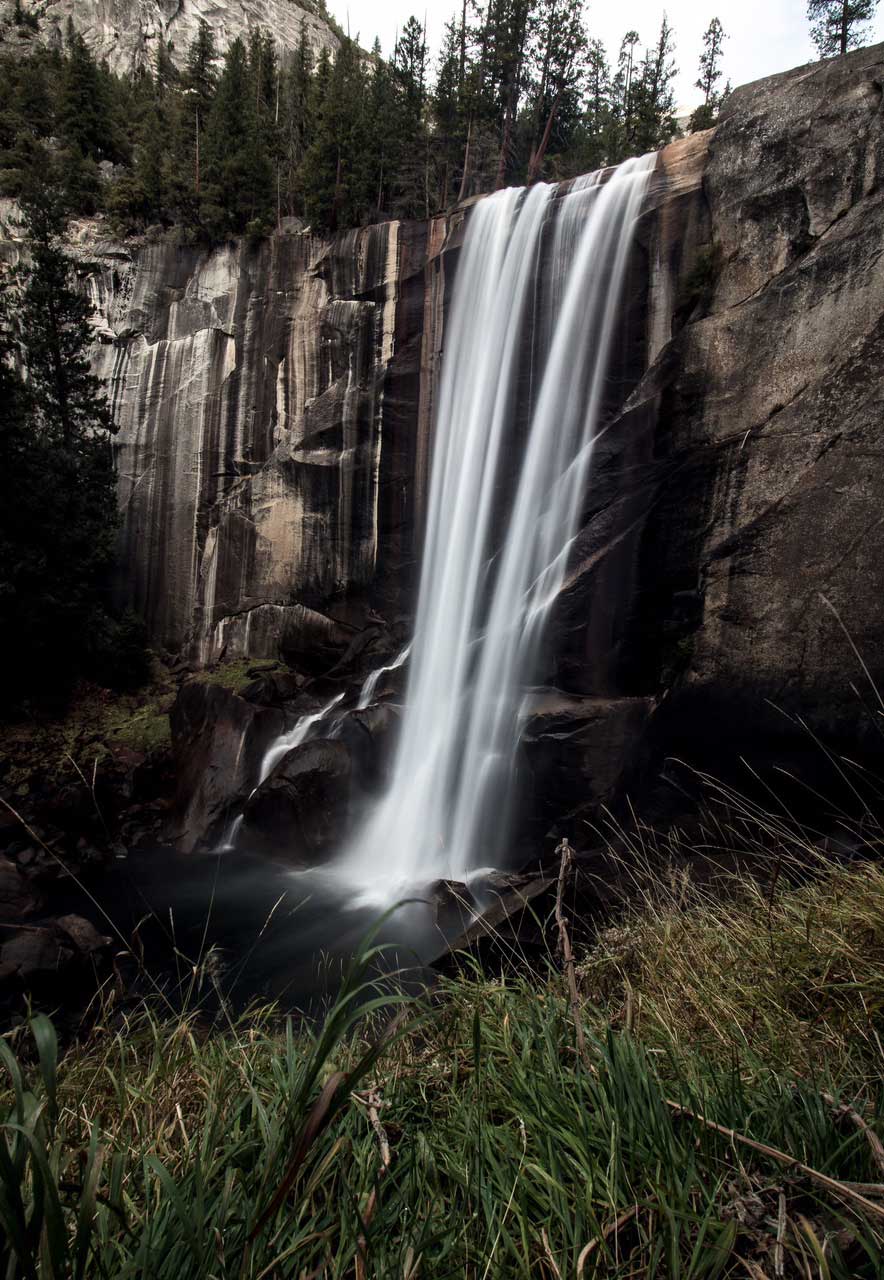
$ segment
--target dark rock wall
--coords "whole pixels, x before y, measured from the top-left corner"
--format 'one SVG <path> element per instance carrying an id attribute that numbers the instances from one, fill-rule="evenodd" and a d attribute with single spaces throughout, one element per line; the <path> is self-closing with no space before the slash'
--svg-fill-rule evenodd
<path id="1" fill-rule="evenodd" d="M 837 619 L 836 610 L 879 683 L 884 671 L 882 596 L 884 461 L 882 438 L 884 387 L 884 113 L 882 109 L 884 47 L 876 46 L 736 91 L 711 141 L 704 181 L 710 236 L 694 281 L 699 299 L 652 376 L 662 386 L 654 452 L 661 479 L 657 506 L 643 538 L 634 650 L 642 654 L 631 675 L 642 691 L 667 692 L 658 729 L 662 742 L 706 762 L 737 751 L 817 752 L 796 714 L 830 743 L 881 740 L 865 705 L 877 700 Z"/>

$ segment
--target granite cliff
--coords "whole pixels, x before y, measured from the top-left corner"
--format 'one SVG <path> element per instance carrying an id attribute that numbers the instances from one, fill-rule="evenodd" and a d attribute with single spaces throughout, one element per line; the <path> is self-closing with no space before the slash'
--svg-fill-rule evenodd
<path id="1" fill-rule="evenodd" d="M 884 453 L 878 440 L 884 396 L 884 111 L 884 45 L 752 84 L 733 93 L 717 127 L 661 151 L 633 263 L 610 414 L 573 566 L 555 612 L 547 675 L 552 692 L 538 699 L 524 741 L 543 823 L 588 809 L 634 782 L 648 762 L 674 750 L 705 764 L 759 742 L 789 760 L 809 742 L 794 714 L 834 741 L 861 742 L 870 718 L 849 685 L 863 676 L 838 616 L 877 677 L 883 648 L 879 569 L 884 553 Z M 316 676 L 365 651 L 389 652 L 412 610 L 437 371 L 467 205 L 425 223 L 389 223 L 324 239 L 293 223 L 267 241 L 202 250 L 161 243 L 122 246 L 102 241 L 94 226 L 82 227 L 77 259 L 100 326 L 95 363 L 108 380 L 120 430 L 117 446 L 123 512 L 120 592 L 145 615 L 155 642 L 200 667 L 230 657 L 285 658 Z M 191 844 L 246 784 L 241 715 L 213 703 L 212 717 L 238 725 L 218 746 L 211 803 L 202 795 L 191 815 Z M 212 732 L 202 705 L 177 717 L 181 743 Z M 216 782 L 226 758 L 237 760 L 226 786 Z"/>
<path id="2" fill-rule="evenodd" d="M 164 43 L 177 65 L 182 66 L 189 46 L 197 32 L 201 19 L 213 29 L 219 49 L 223 50 L 237 37 L 245 37 L 257 26 L 271 32 L 280 51 L 295 50 L 303 33 L 317 56 L 324 47 L 334 54 L 340 42 L 320 6 L 307 0 L 302 5 L 293 0 L 22 0 L 22 10 L 37 20 L 37 30 L 16 27 L 11 21 L 13 3 L 9 0 L 0 7 L 0 35 L 5 45 L 27 44 L 35 38 L 51 46 L 61 46 L 69 18 L 97 60 L 106 60 L 111 70 L 121 75 L 154 66 L 159 43 Z"/>

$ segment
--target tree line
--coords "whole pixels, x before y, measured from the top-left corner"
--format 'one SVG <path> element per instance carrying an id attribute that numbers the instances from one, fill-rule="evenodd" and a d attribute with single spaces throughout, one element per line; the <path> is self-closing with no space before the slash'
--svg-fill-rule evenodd
<path id="1" fill-rule="evenodd" d="M 447 24 L 440 54 L 431 60 L 423 26 L 414 16 L 404 25 L 389 60 L 342 34 L 337 54 L 314 56 L 305 31 L 296 49 L 281 58 L 269 33 L 255 28 L 247 42 L 237 38 L 221 56 L 210 28 L 202 23 L 179 72 L 167 47 L 160 45 L 151 71 L 119 77 L 95 61 L 79 33 L 69 24 L 64 48 L 0 57 L 0 189 L 13 197 L 27 188 L 30 173 L 54 171 L 75 214 L 106 212 L 121 233 L 176 226 L 188 237 L 213 241 L 232 234 L 263 234 L 291 215 L 328 231 L 392 217 L 425 217 L 458 199 L 512 183 L 565 178 L 662 146 L 676 135 L 674 33 L 665 15 L 654 39 L 644 45 L 636 31 L 627 31 L 613 64 L 586 28 L 582 0 L 461 0 L 460 10 Z M 703 108 L 692 128 L 713 122 L 723 96 L 719 86 L 724 32 L 713 18 L 701 60 Z"/>
<path id="2" fill-rule="evenodd" d="M 22 196 L 22 219 L 30 257 L 5 274 L 0 289 L 0 619 L 5 659 L 0 677 L 0 714 L 35 697 L 41 701 L 65 693 L 75 680 L 86 675 L 111 688 L 141 684 L 149 673 L 144 627 L 131 613 L 114 609 L 111 586 L 118 518 L 112 439 L 116 430 L 101 381 L 90 369 L 91 305 L 77 285 L 65 247 L 68 231 L 67 203 L 59 190 L 44 183 Z"/>

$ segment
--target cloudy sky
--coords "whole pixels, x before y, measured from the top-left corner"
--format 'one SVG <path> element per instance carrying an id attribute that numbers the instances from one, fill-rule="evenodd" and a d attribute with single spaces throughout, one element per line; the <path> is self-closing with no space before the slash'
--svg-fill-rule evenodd
<path id="1" fill-rule="evenodd" d="M 635 27 L 644 42 L 650 42 L 657 31 L 664 7 L 675 30 L 679 73 L 676 86 L 678 105 L 691 105 L 698 95 L 693 88 L 703 33 L 711 17 L 718 16 L 727 32 L 723 69 L 735 86 L 809 61 L 816 56 L 807 32 L 806 0 L 628 0 L 620 5 L 601 0 L 589 6 L 589 24 L 593 36 L 602 39 L 612 62 L 625 29 Z M 412 12 L 421 20 L 426 15 L 430 45 L 436 52 L 444 23 L 454 9 L 460 10 L 459 0 L 328 0 L 330 11 L 366 47 L 379 35 L 385 54 L 391 54 L 397 30 Z M 884 40 L 884 4 L 871 28 L 870 40 Z"/>

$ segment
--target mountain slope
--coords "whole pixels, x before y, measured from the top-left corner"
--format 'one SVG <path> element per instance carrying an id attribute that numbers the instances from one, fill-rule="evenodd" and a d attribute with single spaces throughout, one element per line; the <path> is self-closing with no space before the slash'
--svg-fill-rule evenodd
<path id="1" fill-rule="evenodd" d="M 22 0 L 22 11 L 37 18 L 39 26 L 35 37 L 28 27 L 15 27 L 11 20 L 13 3 L 1 5 L 5 21 L 0 29 L 5 46 L 36 38 L 50 45 L 62 42 L 69 17 L 97 59 L 106 59 L 114 72 L 122 73 L 153 65 L 159 41 L 166 40 L 176 64 L 181 65 L 202 18 L 211 26 L 220 52 L 237 36 L 247 37 L 250 30 L 258 25 L 272 32 L 280 50 L 291 50 L 299 43 L 302 27 L 316 55 L 325 47 L 334 52 L 339 42 L 329 22 L 321 15 L 320 5 L 292 0 Z"/>

